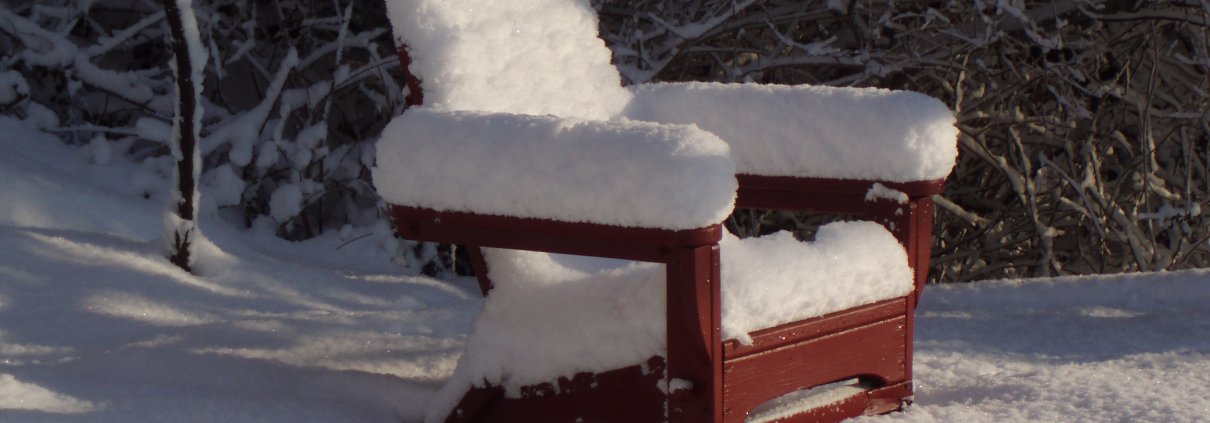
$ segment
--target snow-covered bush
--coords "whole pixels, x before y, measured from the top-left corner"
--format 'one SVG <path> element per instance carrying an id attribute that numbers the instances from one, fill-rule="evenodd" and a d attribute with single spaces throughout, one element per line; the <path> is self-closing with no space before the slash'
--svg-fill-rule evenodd
<path id="1" fill-rule="evenodd" d="M 601 32 L 626 83 L 699 80 L 881 87 L 916 90 L 942 99 L 958 113 L 961 156 L 944 196 L 939 196 L 933 278 L 954 281 L 1010 276 L 1210 266 L 1210 222 L 1201 216 L 1210 186 L 1210 100 L 1209 8 L 1204 2 L 1077 0 L 1046 2 L 992 1 L 592 0 L 601 15 Z M 205 68 L 202 199 L 237 224 L 274 226 L 282 236 L 297 240 L 331 229 L 382 221 L 381 205 L 369 181 L 373 141 L 387 121 L 404 107 L 392 40 L 383 3 L 207 0 L 194 2 L 209 57 Z M 0 3 L 0 111 L 90 150 L 98 163 L 123 155 L 166 179 L 170 171 L 167 121 L 173 110 L 164 17 L 155 2 L 49 0 Z M 772 226 L 811 227 L 803 216 L 740 211 L 732 218 L 741 233 L 764 233 Z M 411 244 L 408 259 L 437 273 L 455 265 L 448 247 Z M 142 178 L 131 182 L 153 192 L 158 179 Z"/>
<path id="2" fill-rule="evenodd" d="M 203 206 L 210 205 L 235 224 L 274 226 L 282 237 L 300 239 L 348 225 L 366 226 L 381 219 L 380 205 L 369 182 L 368 169 L 373 159 L 372 143 L 383 126 L 402 106 L 392 39 L 381 3 L 210 0 L 193 2 L 206 52 L 203 124 L 201 146 L 204 165 L 201 184 Z M 174 97 L 164 14 L 157 2 L 51 0 L 0 4 L 0 113 L 14 115 L 73 144 L 94 145 L 98 154 L 126 155 L 167 180 L 171 168 L 168 135 Z M 147 196 L 162 188 L 151 178 L 146 183 Z"/>
<path id="3" fill-rule="evenodd" d="M 939 203 L 933 275 L 937 280 L 956 281 L 998 277 L 1163 269 L 1210 265 L 1210 222 L 1200 216 L 1210 190 L 1210 128 L 1205 117 L 1210 110 L 1209 50 L 1210 8 L 1205 2 L 1076 0 L 1036 2 L 974 0 L 917 1 L 666 0 L 596 0 L 602 15 L 602 31 L 625 78 L 634 83 L 662 80 L 707 80 L 879 87 L 917 90 L 942 99 L 958 113 L 961 158 Z M 808 227 L 801 216 L 738 211 L 734 217 L 745 232 L 767 232 L 762 226 Z"/>

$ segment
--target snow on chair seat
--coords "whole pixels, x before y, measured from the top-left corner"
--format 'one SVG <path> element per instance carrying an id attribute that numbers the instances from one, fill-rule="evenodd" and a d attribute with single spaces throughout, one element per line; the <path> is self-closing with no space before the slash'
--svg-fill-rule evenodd
<path id="1" fill-rule="evenodd" d="M 785 231 L 759 237 L 741 239 L 726 233 L 720 243 L 722 262 L 722 339 L 734 339 L 745 345 L 752 344 L 751 332 L 906 295 L 914 289 L 913 276 L 903 246 L 884 228 L 872 221 L 831 222 L 819 228 L 812 242 L 801 242 Z"/>

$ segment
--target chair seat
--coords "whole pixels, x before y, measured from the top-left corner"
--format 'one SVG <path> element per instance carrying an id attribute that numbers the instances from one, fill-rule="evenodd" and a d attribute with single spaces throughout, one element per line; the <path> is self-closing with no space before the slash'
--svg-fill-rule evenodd
<path id="1" fill-rule="evenodd" d="M 451 408 L 471 386 L 487 382 L 504 388 L 507 396 L 517 396 L 520 388 L 586 372 L 601 372 L 635 365 L 665 353 L 666 341 L 664 267 L 660 264 L 511 250 L 484 249 L 490 275 L 496 286 L 487 298 L 452 380 L 439 393 L 434 406 Z M 885 228 L 873 222 L 836 222 L 821 227 L 813 242 L 798 242 L 788 231 L 746 240 L 725 233 L 721 246 L 723 338 L 751 344 L 750 332 L 909 294 L 913 288 L 913 277 L 903 248 Z"/>

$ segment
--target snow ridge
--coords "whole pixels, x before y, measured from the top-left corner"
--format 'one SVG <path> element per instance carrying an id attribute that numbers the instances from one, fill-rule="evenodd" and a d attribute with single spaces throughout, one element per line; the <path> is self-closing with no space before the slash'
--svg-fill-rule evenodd
<path id="1" fill-rule="evenodd" d="M 689 125 L 662 125 L 644 122 L 596 121 L 500 113 L 448 112 L 418 107 L 394 119 L 384 130 L 373 175 L 379 194 L 390 203 L 446 210 L 624 226 L 680 230 L 704 227 L 722 222 L 733 208 L 737 184 L 726 144 L 714 135 Z M 440 181 L 440 189 L 433 189 L 433 181 Z"/>

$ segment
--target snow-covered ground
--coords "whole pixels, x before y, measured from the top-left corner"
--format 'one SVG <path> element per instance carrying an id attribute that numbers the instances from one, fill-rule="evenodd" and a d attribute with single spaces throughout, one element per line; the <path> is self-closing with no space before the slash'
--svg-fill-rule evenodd
<path id="1" fill-rule="evenodd" d="M 290 243 L 274 238 L 268 229 L 241 230 L 223 222 L 212 212 L 203 215 L 202 229 L 219 248 L 200 252 L 201 276 L 185 274 L 163 259 L 158 239 L 165 194 L 157 191 L 143 200 L 139 181 L 157 178 L 148 170 L 117 159 L 103 165 L 96 164 L 95 150 L 65 147 L 0 115 L 0 200 L 0 422 L 25 421 L 259 421 L 413 421 L 421 418 L 426 401 L 455 366 L 463 338 L 480 303 L 473 281 L 444 282 L 405 274 L 390 260 L 381 244 L 391 240 L 380 227 L 345 230 L 349 243 L 335 230 L 309 243 Z"/>
<path id="2" fill-rule="evenodd" d="M 291 243 L 275 239 L 265 223 L 248 230 L 232 227 L 210 211 L 203 214 L 202 228 L 217 247 L 203 250 L 198 277 L 181 272 L 161 257 L 158 242 L 167 181 L 146 166 L 131 164 L 97 146 L 71 148 L 0 115 L 0 422 L 51 421 L 126 422 L 153 421 L 295 422 L 300 421 L 416 421 L 422 416 L 429 397 L 451 373 L 480 302 L 472 280 L 440 281 L 408 274 L 389 260 L 390 238 L 383 227 L 332 231 L 310 242 Z M 929 287 L 919 313 L 916 362 L 917 403 L 906 413 L 857 419 L 864 422 L 1077 421 L 1207 421 L 1210 411 L 1210 270 L 1133 276 L 994 282 Z"/>
<path id="3" fill-rule="evenodd" d="M 1210 422 L 1210 273 L 1202 270 L 1129 276 L 1061 278 L 1046 280 L 982 282 L 959 286 L 929 286 L 919 310 L 915 361 L 916 405 L 907 413 L 861 421 L 956 422 L 1052 422 L 1075 421 L 1127 422 Z"/>

